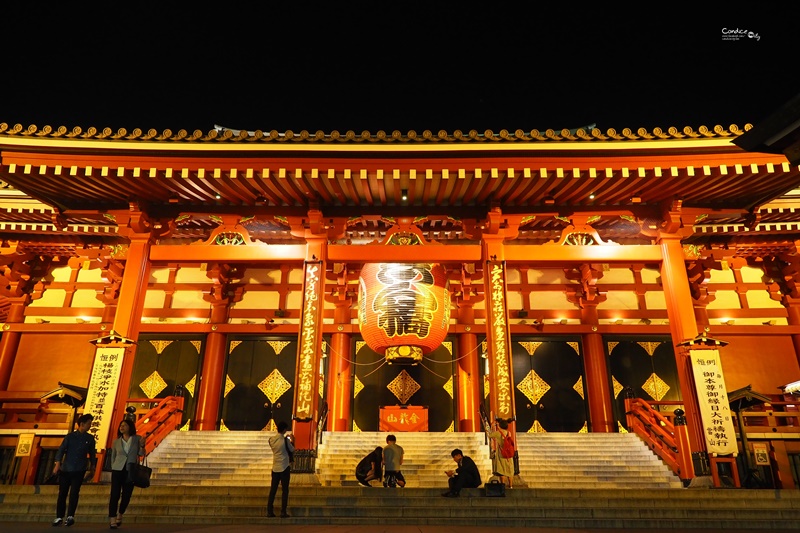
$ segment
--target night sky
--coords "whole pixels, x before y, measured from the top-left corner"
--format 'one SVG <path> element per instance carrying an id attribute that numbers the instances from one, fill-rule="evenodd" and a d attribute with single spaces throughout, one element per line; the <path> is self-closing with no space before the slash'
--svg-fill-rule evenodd
<path id="1" fill-rule="evenodd" d="M 3 6 L 2 57 L 0 61 L 0 122 L 75 127 L 209 130 L 217 124 L 236 129 L 348 131 L 499 130 L 596 127 L 615 129 L 755 124 L 800 91 L 793 14 L 771 7 L 731 9 L 727 3 L 697 3 L 692 10 L 647 3 L 625 10 L 566 1 L 557 6 L 519 8 L 532 2 L 511 2 L 514 8 L 432 1 L 427 3 L 400 2 L 336 3 L 265 8 L 232 12 L 203 3 L 136 3 L 137 9 L 100 11 L 59 4 Z M 722 28 L 752 31 L 735 41 L 723 39 Z M 702 16 L 695 12 L 701 6 L 709 7 Z"/>

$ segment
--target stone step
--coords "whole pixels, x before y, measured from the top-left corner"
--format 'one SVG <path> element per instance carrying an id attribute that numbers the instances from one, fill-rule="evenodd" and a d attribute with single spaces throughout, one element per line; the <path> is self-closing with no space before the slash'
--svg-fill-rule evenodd
<path id="1" fill-rule="evenodd" d="M 507 498 L 484 498 L 480 489 L 465 489 L 460 500 L 441 498 L 436 489 L 331 488 L 291 487 L 289 511 L 293 518 L 280 521 L 281 525 L 408 525 L 484 526 L 491 527 L 633 528 L 794 529 L 800 520 L 800 493 L 796 491 L 714 490 L 704 489 L 515 489 L 507 491 Z M 144 490 L 136 489 L 124 522 L 128 525 L 142 523 L 229 524 L 275 525 L 275 521 L 264 518 L 267 488 L 242 486 L 222 487 L 154 487 Z M 0 521 L 37 521 L 47 524 L 52 518 L 57 487 L 33 487 L 1 486 L 0 493 Z M 108 486 L 89 484 L 83 487 L 77 518 L 80 523 L 106 523 Z"/>

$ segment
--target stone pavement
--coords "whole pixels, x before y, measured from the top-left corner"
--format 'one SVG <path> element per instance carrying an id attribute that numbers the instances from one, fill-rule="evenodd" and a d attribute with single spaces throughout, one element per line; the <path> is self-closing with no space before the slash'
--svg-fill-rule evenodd
<path id="1" fill-rule="evenodd" d="M 178 524 L 125 524 L 116 531 L 129 533 L 266 533 L 278 530 L 282 533 L 497 533 L 498 528 L 492 527 L 448 526 L 434 526 L 426 525 L 412 526 L 376 525 L 354 526 L 292 525 L 280 525 L 280 520 L 276 518 L 276 523 L 267 525 L 215 525 L 205 526 Z M 506 528 L 516 533 L 530 532 L 535 533 L 685 533 L 687 529 L 589 529 L 583 528 L 573 529 L 551 528 Z M 0 522 L 0 526 L 5 533 L 23 533 L 64 530 L 52 528 L 49 524 L 40 522 Z M 89 523 L 74 525 L 66 530 L 70 532 L 97 532 L 110 530 L 107 524 Z M 787 530 L 749 529 L 726 529 L 725 533 L 783 533 Z M 705 531 L 701 529 L 690 529 L 694 533 Z"/>

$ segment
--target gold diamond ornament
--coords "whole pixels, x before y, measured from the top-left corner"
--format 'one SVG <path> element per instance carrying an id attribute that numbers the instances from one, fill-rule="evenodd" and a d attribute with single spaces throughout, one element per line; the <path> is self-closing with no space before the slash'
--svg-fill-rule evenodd
<path id="1" fill-rule="evenodd" d="M 402 404 L 406 404 L 408 401 L 421 387 L 405 370 L 402 370 L 395 379 L 390 382 L 387 387 L 396 397 Z"/>
<path id="2" fill-rule="evenodd" d="M 537 348 L 542 344 L 544 343 L 540 342 L 519 342 L 520 345 L 526 350 L 529 355 L 529 356 L 533 356 Z"/>
<path id="3" fill-rule="evenodd" d="M 653 373 L 645 382 L 641 387 L 646 392 L 656 401 L 660 401 L 670 389 L 669 385 L 660 378 L 657 374 Z"/>
<path id="4" fill-rule="evenodd" d="M 539 422 L 538 420 L 535 420 L 533 424 L 529 430 L 528 429 L 527 433 L 545 433 L 547 432 Z"/>
<path id="5" fill-rule="evenodd" d="M 582 399 L 585 399 L 584 392 L 584 387 L 582 379 L 581 375 L 573 386 L 573 389 L 579 394 Z"/>
<path id="6" fill-rule="evenodd" d="M 354 390 L 353 397 L 355 398 L 360 392 L 360 391 L 364 389 L 364 385 L 363 384 L 360 380 L 356 374 L 354 381 Z"/>
<path id="7" fill-rule="evenodd" d="M 267 341 L 268 345 L 270 345 L 273 349 L 276 355 L 279 355 L 284 348 L 291 343 L 288 341 Z"/>
<path id="8" fill-rule="evenodd" d="M 227 374 L 226 375 L 226 379 L 224 392 L 223 397 L 227 397 L 227 396 L 231 390 L 235 387 L 235 384 Z"/>
<path id="9" fill-rule="evenodd" d="M 278 369 L 275 369 L 257 386 L 273 404 L 287 391 L 291 388 L 291 384 L 282 376 Z"/>
<path id="10" fill-rule="evenodd" d="M 551 388 L 534 370 L 531 370 L 521 382 L 517 386 L 518 390 L 524 394 L 533 404 L 538 404 L 540 400 Z"/>
<path id="11" fill-rule="evenodd" d="M 154 398 L 167 387 L 167 383 L 160 376 L 156 370 L 151 375 L 138 385 L 148 398 Z"/>
<path id="12" fill-rule="evenodd" d="M 155 349 L 158 355 L 161 355 L 164 349 L 174 341 L 168 340 L 151 340 L 150 343 Z"/>

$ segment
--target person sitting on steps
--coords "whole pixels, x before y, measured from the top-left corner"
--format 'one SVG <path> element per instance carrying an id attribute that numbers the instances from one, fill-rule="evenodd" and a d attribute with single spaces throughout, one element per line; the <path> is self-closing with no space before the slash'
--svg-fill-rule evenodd
<path id="1" fill-rule="evenodd" d="M 449 490 L 441 495 L 445 497 L 459 497 L 462 488 L 478 488 L 481 484 L 481 477 L 475 462 L 469 457 L 464 455 L 460 449 L 455 449 L 451 452 L 451 456 L 458 466 L 456 470 L 447 470 L 445 472 L 448 477 Z"/>

